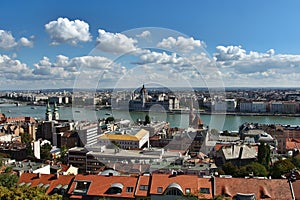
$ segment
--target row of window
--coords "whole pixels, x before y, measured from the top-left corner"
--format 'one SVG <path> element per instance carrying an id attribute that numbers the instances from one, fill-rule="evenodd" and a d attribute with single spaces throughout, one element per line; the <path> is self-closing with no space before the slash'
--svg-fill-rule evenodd
<path id="1" fill-rule="evenodd" d="M 173 188 L 169 190 L 168 191 L 166 194 L 167 195 L 182 195 L 182 192 L 179 190 L 175 188 Z M 200 188 L 199 191 L 199 193 L 204 194 L 210 194 L 210 189 L 208 188 Z M 158 187 L 157 190 L 158 193 L 162 193 L 163 192 L 163 188 L 162 187 Z M 190 194 L 191 193 L 191 189 L 190 188 L 186 188 L 185 191 L 186 194 Z"/>

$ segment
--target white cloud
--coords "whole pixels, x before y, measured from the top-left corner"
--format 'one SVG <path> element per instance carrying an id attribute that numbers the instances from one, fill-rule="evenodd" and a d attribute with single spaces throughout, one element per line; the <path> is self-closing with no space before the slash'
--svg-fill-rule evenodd
<path id="1" fill-rule="evenodd" d="M 29 47 L 33 47 L 33 41 L 31 41 L 24 37 L 23 37 L 21 38 L 20 39 L 19 44 L 22 46 Z"/>
<path id="2" fill-rule="evenodd" d="M 113 66 L 109 64 L 113 63 L 108 58 L 97 56 L 87 56 L 77 57 L 71 58 L 71 59 L 63 55 L 58 55 L 56 58 L 55 62 L 51 62 L 49 58 L 45 57 L 41 60 L 38 63 L 34 64 L 35 69 L 33 70 L 33 74 L 41 76 L 45 76 L 45 78 L 69 78 L 73 78 L 77 75 L 78 75 L 80 71 L 90 71 L 91 73 L 95 73 L 100 70 L 108 69 L 112 69 L 114 67 Z"/>
<path id="3" fill-rule="evenodd" d="M 246 51 L 240 46 L 230 46 L 224 47 L 226 46 L 217 46 L 216 48 L 217 52 L 214 55 L 218 62 L 219 61 L 237 60 L 239 60 L 241 58 L 245 57 L 246 53 Z"/>
<path id="4" fill-rule="evenodd" d="M 58 18 L 57 20 L 49 22 L 49 23 L 45 25 L 45 28 L 48 34 L 49 34 L 52 41 L 51 45 L 57 45 L 63 43 L 68 43 L 72 45 L 76 45 L 80 42 L 87 42 L 91 41 L 92 37 L 89 31 L 89 24 L 84 21 L 80 20 L 76 19 L 78 20 L 71 21 L 67 18 Z"/>
<path id="5" fill-rule="evenodd" d="M 151 36 L 151 32 L 147 30 L 145 32 L 144 30 L 141 34 L 135 35 L 139 38 L 144 38 L 144 39 Z"/>
<path id="6" fill-rule="evenodd" d="M 33 41 L 31 41 L 24 37 L 20 38 L 21 39 L 17 42 L 16 40 L 11 33 L 11 32 L 3 30 L 0 30 L 0 48 L 6 50 L 10 50 L 18 46 L 33 47 Z"/>
<path id="7" fill-rule="evenodd" d="M 140 65 L 149 64 L 179 64 L 183 62 L 183 58 L 182 57 L 178 57 L 176 53 L 173 53 L 170 55 L 165 52 L 159 53 L 161 52 L 156 52 L 152 51 L 152 52 L 145 53 L 140 56 L 140 60 L 135 63 Z"/>
<path id="8" fill-rule="evenodd" d="M 290 85 L 295 86 L 296 82 L 300 83 L 300 55 L 282 54 L 275 54 L 275 50 L 271 49 L 264 53 L 261 52 L 251 51 L 248 53 L 243 49 L 239 46 L 230 46 L 226 47 L 222 46 L 217 46 L 217 53 L 214 54 L 214 57 L 218 64 L 222 73 L 225 82 L 230 85 L 237 86 L 285 86 Z M 298 80 L 294 78 L 298 76 Z"/>
<path id="9" fill-rule="evenodd" d="M 172 37 L 168 37 L 167 39 L 161 39 L 163 40 L 156 45 L 158 46 L 156 47 L 169 49 L 181 52 L 188 52 L 192 51 L 196 48 L 198 47 L 205 46 L 204 43 L 199 40 L 195 40 L 194 38 L 190 37 L 191 38 L 187 38 L 180 36 L 176 38 Z"/>
<path id="10" fill-rule="evenodd" d="M 114 33 L 106 32 L 105 30 L 99 29 L 98 31 L 99 35 L 97 38 L 97 43 L 98 41 L 97 48 L 105 52 L 116 54 L 122 54 L 132 52 L 137 50 L 138 49 L 136 45 L 137 44 L 137 40 L 134 39 L 126 36 L 126 35 L 119 33 Z"/>
<path id="11" fill-rule="evenodd" d="M 279 54 L 275 54 L 275 50 L 273 49 L 268 50 L 266 53 L 251 51 L 248 53 L 243 49 L 239 46 L 227 46 L 229 47 L 217 46 L 217 53 L 213 55 L 222 68 L 229 70 L 233 70 L 237 73 L 252 73 L 259 72 L 261 73 L 266 72 L 271 69 L 283 69 L 283 71 L 296 70 L 298 71 L 300 68 L 300 55 Z"/>
<path id="12" fill-rule="evenodd" d="M 3 77 L 7 79 L 11 79 L 16 80 L 21 79 L 31 74 L 31 70 L 27 67 L 27 65 L 23 63 L 18 60 L 13 59 L 6 55 L 0 55 L 0 77 Z"/>
<path id="13" fill-rule="evenodd" d="M 17 45 L 17 41 L 16 43 L 15 39 L 10 32 L 2 30 L 0 30 L 0 48 L 5 49 L 3 50 L 8 50 L 16 46 Z"/>

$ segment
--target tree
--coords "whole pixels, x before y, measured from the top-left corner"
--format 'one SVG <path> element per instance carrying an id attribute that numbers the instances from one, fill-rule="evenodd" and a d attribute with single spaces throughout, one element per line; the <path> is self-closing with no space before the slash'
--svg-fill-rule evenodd
<path id="1" fill-rule="evenodd" d="M 248 175 L 253 173 L 254 176 L 260 176 L 264 177 L 268 176 L 269 172 L 268 171 L 265 167 L 265 166 L 257 162 L 253 162 L 249 164 L 244 166 L 240 167 L 238 171 L 238 176 L 241 177 L 250 176 Z"/>
<path id="2" fill-rule="evenodd" d="M 25 132 L 20 134 L 21 138 L 21 142 L 26 143 L 31 143 L 33 140 L 33 138 L 29 133 Z"/>
<path id="3" fill-rule="evenodd" d="M 282 175 L 289 172 L 291 170 L 295 168 L 296 168 L 294 164 L 288 159 L 283 159 L 285 160 L 280 160 L 274 163 L 273 168 L 272 166 L 271 173 L 273 178 L 281 178 L 281 174 Z"/>
<path id="4" fill-rule="evenodd" d="M 235 176 L 237 175 L 238 171 L 239 170 L 237 166 L 234 165 L 230 162 L 225 163 L 222 167 L 222 170 L 226 173 L 224 174 Z"/>
<path id="5" fill-rule="evenodd" d="M 296 157 L 289 158 L 289 160 L 298 168 L 300 168 L 300 158 Z"/>
<path id="6" fill-rule="evenodd" d="M 258 146 L 258 154 L 257 158 L 259 163 L 261 163 L 268 171 L 270 168 L 270 163 L 271 159 L 270 155 L 271 153 L 270 146 L 268 144 L 262 143 Z"/>
<path id="7" fill-rule="evenodd" d="M 34 155 L 31 144 L 32 140 L 33 142 L 33 137 L 28 133 L 25 132 L 20 134 L 21 138 L 21 142 L 26 144 L 26 151 L 27 155 L 32 156 Z"/>
<path id="8" fill-rule="evenodd" d="M 51 159 L 51 155 L 50 152 L 52 148 L 52 146 L 48 143 L 44 144 L 43 146 L 41 146 L 40 150 L 40 154 L 41 158 L 46 159 Z"/>
<path id="9" fill-rule="evenodd" d="M 151 123 L 149 115 L 147 114 L 145 117 L 144 125 L 150 124 Z"/>
<path id="10" fill-rule="evenodd" d="M 15 200 L 30 199 L 37 200 L 41 199 L 46 200 L 62 200 L 62 195 L 54 194 L 55 195 L 50 195 L 46 194 L 44 189 L 37 187 L 32 187 L 32 188 L 25 186 L 19 187 L 15 187 L 11 189 L 7 188 L 3 186 L 0 186 L 0 200 Z"/>
<path id="11" fill-rule="evenodd" d="M 58 161 L 63 162 L 61 163 L 66 164 L 67 160 L 66 162 L 67 151 L 68 153 L 68 147 L 67 149 L 66 145 L 62 145 L 60 149 L 60 158 L 59 156 Z"/>
<path id="12" fill-rule="evenodd" d="M 107 124 L 114 121 L 115 120 L 114 117 L 110 116 L 112 117 L 107 117 L 105 121 L 105 124 Z"/>
<path id="13" fill-rule="evenodd" d="M 10 188 L 14 186 L 15 186 L 18 181 L 18 176 L 10 173 L 3 173 L 1 174 L 0 175 L 0 186 L 1 186 L 5 187 Z"/>

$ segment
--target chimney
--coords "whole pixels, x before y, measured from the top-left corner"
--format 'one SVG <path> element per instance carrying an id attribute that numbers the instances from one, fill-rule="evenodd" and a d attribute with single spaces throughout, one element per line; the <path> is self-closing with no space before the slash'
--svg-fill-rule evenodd
<path id="1" fill-rule="evenodd" d="M 243 154 L 243 147 L 241 145 L 239 153 L 239 159 L 241 159 Z"/>
<path id="2" fill-rule="evenodd" d="M 19 177 L 21 177 L 23 173 L 23 171 L 21 169 L 18 173 Z"/>
<path id="3" fill-rule="evenodd" d="M 59 178 L 59 174 L 58 171 L 55 175 L 55 178 L 58 179 Z"/>
<path id="4" fill-rule="evenodd" d="M 215 177 L 213 174 L 211 178 L 212 186 L 212 192 L 213 198 L 216 194 L 216 182 Z"/>
<path id="5" fill-rule="evenodd" d="M 41 179 L 39 178 L 41 178 L 41 173 L 37 173 L 37 178 Z"/>

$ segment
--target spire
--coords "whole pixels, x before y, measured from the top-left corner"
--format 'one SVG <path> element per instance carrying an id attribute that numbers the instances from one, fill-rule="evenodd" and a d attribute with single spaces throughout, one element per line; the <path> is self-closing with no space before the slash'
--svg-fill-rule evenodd
<path id="1" fill-rule="evenodd" d="M 52 112 L 51 111 L 51 110 L 50 106 L 49 101 L 47 102 L 46 113 Z"/>
<path id="2" fill-rule="evenodd" d="M 58 106 L 57 105 L 55 101 L 54 105 L 53 118 L 52 116 L 53 120 L 59 120 Z"/>
<path id="3" fill-rule="evenodd" d="M 52 121 L 52 117 L 50 105 L 48 100 L 47 104 L 45 116 L 45 120 L 48 121 Z"/>

